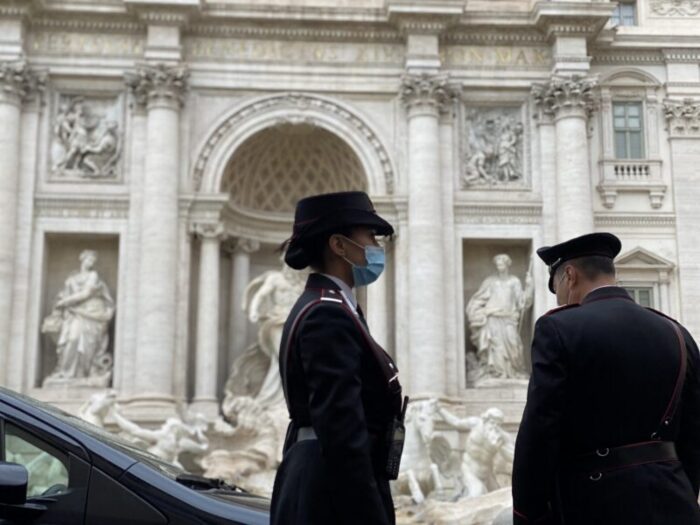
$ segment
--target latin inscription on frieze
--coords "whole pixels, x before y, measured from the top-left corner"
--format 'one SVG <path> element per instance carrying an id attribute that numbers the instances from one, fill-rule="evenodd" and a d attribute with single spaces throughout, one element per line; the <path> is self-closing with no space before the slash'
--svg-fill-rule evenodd
<path id="1" fill-rule="evenodd" d="M 42 32 L 29 35 L 28 47 L 30 54 L 43 54 L 67 56 L 142 56 L 144 49 L 144 39 L 141 35 L 118 34 L 99 34 L 68 32 Z"/>
<path id="2" fill-rule="evenodd" d="M 552 61 L 551 50 L 546 47 L 524 46 L 520 47 L 514 46 L 449 46 L 442 51 L 442 60 L 448 67 L 470 67 L 487 68 L 510 67 L 535 68 L 549 68 Z"/>
<path id="3" fill-rule="evenodd" d="M 185 41 L 185 55 L 187 60 L 227 59 L 250 62 L 313 63 L 393 64 L 402 66 L 405 54 L 403 45 L 386 43 L 371 44 L 353 43 L 306 42 L 294 41 L 241 39 L 221 39 L 192 37 Z"/>

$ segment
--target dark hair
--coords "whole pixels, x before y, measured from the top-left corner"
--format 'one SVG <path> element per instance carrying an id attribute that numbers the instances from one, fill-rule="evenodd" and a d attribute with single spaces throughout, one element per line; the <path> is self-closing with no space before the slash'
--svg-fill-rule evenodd
<path id="1" fill-rule="evenodd" d="M 602 275 L 609 276 L 613 276 L 616 274 L 613 259 L 603 256 L 593 255 L 595 256 L 586 256 L 574 259 L 568 262 L 581 271 L 585 278 L 589 280 L 594 280 Z"/>

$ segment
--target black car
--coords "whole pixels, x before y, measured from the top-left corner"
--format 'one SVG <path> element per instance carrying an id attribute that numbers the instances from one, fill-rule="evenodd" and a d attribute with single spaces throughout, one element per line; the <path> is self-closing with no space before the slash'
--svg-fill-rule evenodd
<path id="1" fill-rule="evenodd" d="M 219 481 L 190 474 L 139 449 L 127 442 L 56 408 L 0 387 L 0 524 L 114 525 L 118 524 L 155 525 L 239 524 L 254 525 L 269 523 L 269 500 L 249 494 Z"/>

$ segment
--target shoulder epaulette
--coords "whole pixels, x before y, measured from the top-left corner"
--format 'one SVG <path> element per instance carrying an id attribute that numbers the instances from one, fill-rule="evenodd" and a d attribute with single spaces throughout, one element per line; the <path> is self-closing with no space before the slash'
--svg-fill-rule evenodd
<path id="1" fill-rule="evenodd" d="M 653 308 L 649 307 L 645 307 L 645 309 L 663 317 L 677 324 L 680 324 L 677 320 L 662 312 Z"/>
<path id="2" fill-rule="evenodd" d="M 550 310 L 545 313 L 544 316 L 548 316 L 564 310 L 576 307 L 578 307 L 581 305 L 578 303 L 571 303 L 573 304 L 568 304 L 557 307 Z"/>

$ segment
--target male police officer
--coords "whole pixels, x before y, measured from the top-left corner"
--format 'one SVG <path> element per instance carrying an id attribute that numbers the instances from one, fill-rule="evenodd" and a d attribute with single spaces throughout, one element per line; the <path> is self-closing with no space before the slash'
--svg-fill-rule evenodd
<path id="1" fill-rule="evenodd" d="M 616 286 L 613 260 L 622 248 L 618 238 L 609 233 L 594 233 L 538 250 L 538 255 L 550 268 L 549 290 L 556 294 L 560 307 L 541 317 L 536 324 L 532 350 L 532 371 L 525 410 L 516 443 L 513 477 L 514 524 L 617 525 L 700 525 L 700 512 L 697 501 L 700 482 L 700 357 L 695 341 L 682 326 L 662 314 L 637 305 L 623 288 Z"/>

